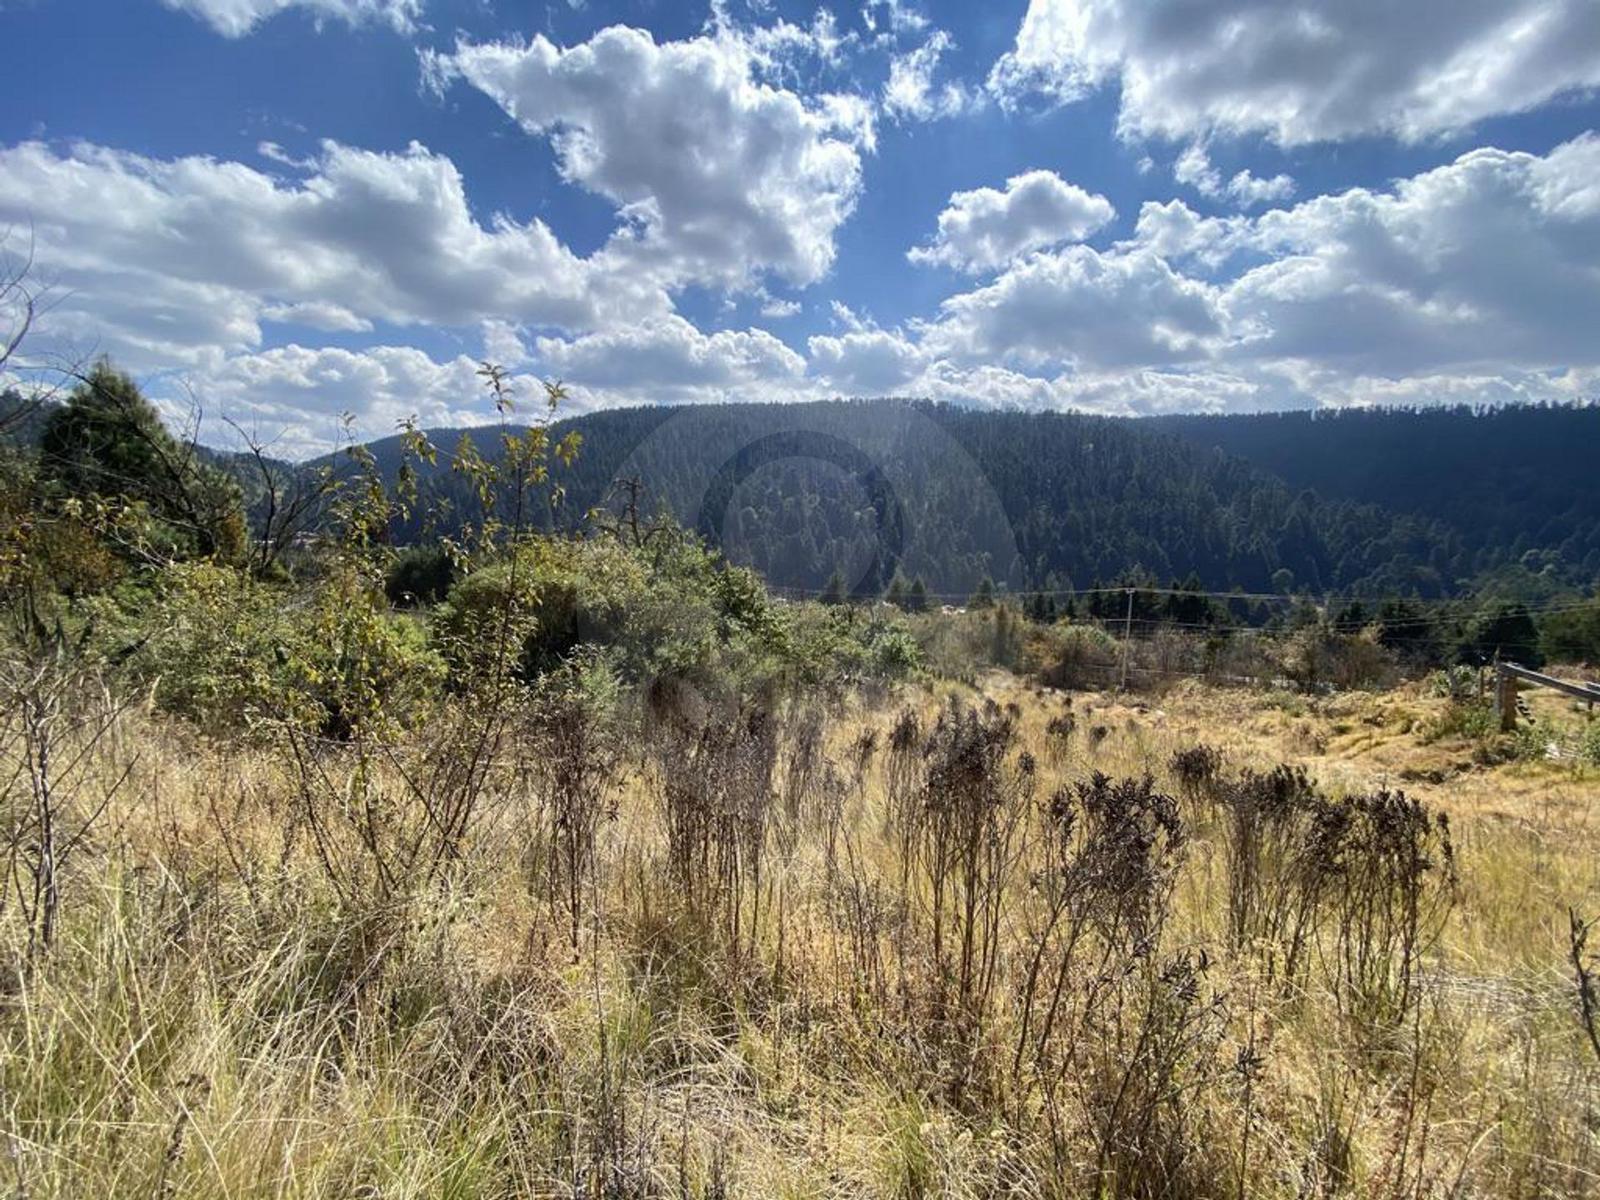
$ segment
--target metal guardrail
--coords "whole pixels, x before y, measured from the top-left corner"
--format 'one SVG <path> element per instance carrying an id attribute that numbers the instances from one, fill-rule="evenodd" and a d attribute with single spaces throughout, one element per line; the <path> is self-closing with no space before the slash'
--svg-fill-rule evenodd
<path id="1" fill-rule="evenodd" d="M 1497 666 L 1496 707 L 1502 729 L 1509 731 L 1515 727 L 1517 682 L 1521 681 L 1548 688 L 1588 703 L 1592 711 L 1593 705 L 1600 700 L 1600 684 L 1589 682 L 1575 682 L 1564 680 L 1508 662 L 1499 662 Z"/>
<path id="2" fill-rule="evenodd" d="M 1592 702 L 1600 699 L 1600 683 L 1564 680 L 1511 663 L 1501 663 L 1500 667 L 1502 671 L 1518 679 L 1550 688 L 1583 700 Z"/>

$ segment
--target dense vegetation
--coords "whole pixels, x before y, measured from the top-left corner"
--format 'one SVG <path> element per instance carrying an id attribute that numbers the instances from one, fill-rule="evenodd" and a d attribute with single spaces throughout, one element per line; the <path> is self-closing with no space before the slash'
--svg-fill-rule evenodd
<path id="1" fill-rule="evenodd" d="M 658 523 L 647 536 L 550 537 L 534 529 L 530 514 L 548 514 L 558 474 L 575 460 L 579 439 L 544 428 L 501 430 L 492 460 L 467 450 L 448 460 L 474 496 L 476 520 L 446 545 L 397 550 L 389 535 L 417 511 L 416 469 L 438 458 L 423 434 L 407 434 L 408 458 L 386 481 L 365 449 L 356 447 L 338 469 L 279 477 L 280 464 L 263 464 L 255 475 L 177 440 L 128 378 L 102 363 L 43 417 L 36 449 L 5 452 L 0 494 L 16 521 L 6 530 L 6 590 L 26 636 L 38 641 L 81 629 L 87 651 L 115 659 L 120 673 L 172 709 L 207 726 L 242 729 L 263 721 L 293 719 L 322 734 L 351 735 L 361 720 L 343 691 L 354 672 L 373 671 L 387 709 L 412 715 L 425 710 L 438 689 L 459 692 L 490 667 L 525 686 L 580 659 L 587 674 L 638 687 L 667 678 L 714 692 L 903 676 L 916 665 L 917 649 L 893 612 L 774 602 L 757 574 L 731 565 L 689 531 Z M 229 468 L 255 486 L 253 533 L 244 493 Z"/>
<path id="2" fill-rule="evenodd" d="M 1233 416 L 1182 415 L 1157 418 L 1151 423 L 1203 446 L 1220 448 L 1284 479 L 1294 488 L 1308 488 L 1325 497 L 1380 504 L 1394 511 L 1422 514 L 1450 525 L 1470 555 L 1464 562 L 1470 575 L 1506 564 L 1524 564 L 1534 573 L 1549 567 L 1586 581 L 1600 575 L 1600 496 L 1595 489 L 1596 459 L 1600 451 L 1600 404 L 1580 406 L 1437 407 L 1422 409 L 1337 410 Z"/>
<path id="3" fill-rule="evenodd" d="M 1543 600 L 1600 576 L 1600 512 L 1586 474 L 1600 437 L 1600 408 L 1372 413 L 1325 420 L 1276 415 L 1146 422 L 1073 415 L 977 411 L 919 402 L 840 402 L 801 406 L 740 405 L 598 413 L 566 423 L 584 437 L 585 453 L 566 483 L 569 518 L 601 502 L 620 473 L 642 479 L 648 499 L 700 526 L 732 559 L 754 565 L 776 586 L 819 591 L 836 569 L 866 592 L 886 585 L 889 566 L 938 595 L 965 597 L 987 576 L 1012 591 L 1083 589 L 1136 574 L 1161 581 L 1190 580 L 1205 590 L 1422 597 L 1459 595 L 1495 576 L 1511 598 Z M 471 497 L 443 474 L 423 481 L 431 520 L 447 529 L 471 510 Z M 390 465 L 399 443 L 373 445 L 380 465 Z"/>
<path id="4" fill-rule="evenodd" d="M 1075 415 L 976 412 L 941 405 L 890 401 L 614 410 L 556 422 L 550 435 L 580 439 L 583 453 L 556 468 L 552 505 L 533 505 L 522 519 L 531 528 L 591 535 L 602 529 L 646 540 L 653 526 L 686 523 L 706 543 L 786 594 L 832 599 L 885 597 L 909 612 L 1010 592 L 1037 621 L 1075 614 L 1151 632 L 1159 626 L 1291 628 L 1320 618 L 1347 632 L 1370 626 L 1389 649 L 1422 666 L 1508 657 L 1528 663 L 1600 659 L 1592 605 L 1585 604 L 1600 570 L 1600 519 L 1584 469 L 1600 441 L 1600 407 L 1367 412 L 1116 420 Z M 451 464 L 458 454 L 419 458 L 399 435 L 304 467 L 171 443 L 163 461 L 235 481 L 256 531 L 255 567 L 280 566 L 285 553 L 324 523 L 329 494 L 369 469 L 389 488 L 404 476 L 416 497 L 391 517 L 390 540 L 413 548 L 389 568 L 390 599 L 402 603 L 442 601 L 454 574 L 445 545 L 469 535 L 505 497 Z M 498 457 L 499 431 L 433 432 L 432 439 L 487 465 Z M 38 445 L 55 416 L 46 408 L 13 435 Z M 165 482 L 168 512 L 208 493 Z M 1124 586 L 1143 589 L 1126 605 Z"/>
<path id="5" fill-rule="evenodd" d="M 837 569 L 863 592 L 888 586 L 873 568 L 898 569 L 907 587 L 918 576 L 936 597 L 966 597 L 986 576 L 1012 591 L 1068 591 L 1133 576 L 1218 591 L 1437 597 L 1485 588 L 1503 597 L 1542 601 L 1600 577 L 1600 509 L 1591 480 L 1600 433 L 1600 406 L 1524 406 L 1165 417 L 1134 421 L 1065 414 L 992 413 L 914 402 L 877 401 L 790 406 L 738 405 L 608 411 L 560 422 L 560 432 L 579 432 L 585 452 L 562 480 L 566 497 L 560 513 L 537 521 L 574 527 L 612 492 L 619 474 L 639 479 L 646 519 L 662 508 L 691 523 L 734 560 L 755 566 L 773 586 L 817 592 Z M 458 532 L 477 511 L 472 485 L 444 465 L 420 465 L 421 503 L 397 532 L 407 542 Z M 193 448 L 197 459 L 227 471 L 245 488 L 258 521 L 262 500 L 258 467 L 246 456 Z M 402 439 L 390 437 L 369 447 L 379 471 L 392 480 L 404 454 Z M 42 438 L 49 409 L 18 423 L 12 439 L 26 444 Z M 491 456 L 497 435 L 486 429 L 468 434 Z M 433 430 L 433 439 L 448 448 L 459 434 Z"/>

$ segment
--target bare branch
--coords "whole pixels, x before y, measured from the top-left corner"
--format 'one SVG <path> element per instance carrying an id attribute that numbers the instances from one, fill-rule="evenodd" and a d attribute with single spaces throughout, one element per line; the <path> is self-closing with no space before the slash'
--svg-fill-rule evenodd
<path id="1" fill-rule="evenodd" d="M 224 415 L 223 420 L 233 429 L 246 447 L 265 495 L 265 505 L 251 558 L 256 570 L 267 572 L 292 545 L 297 537 L 313 524 L 329 498 L 341 484 L 337 472 L 326 467 L 309 470 L 303 467 L 288 466 L 271 458 L 267 453 L 268 444 L 248 433 L 236 422 Z"/>

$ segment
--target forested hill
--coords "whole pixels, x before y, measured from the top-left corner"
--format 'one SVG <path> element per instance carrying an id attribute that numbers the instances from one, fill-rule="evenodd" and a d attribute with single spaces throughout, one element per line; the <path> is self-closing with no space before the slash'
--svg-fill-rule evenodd
<path id="1" fill-rule="evenodd" d="M 584 442 L 575 466 L 557 469 L 567 499 L 541 523 L 582 524 L 589 509 L 609 503 L 618 477 L 639 479 L 646 518 L 664 508 L 782 588 L 821 589 L 837 568 L 859 592 L 887 586 L 894 572 L 939 594 L 966 595 L 986 576 L 1014 590 L 1081 588 L 1126 580 L 1183 581 L 1216 590 L 1440 596 L 1492 585 L 1533 599 L 1600 580 L 1600 406 L 1378 410 L 1132 419 L 984 411 L 923 402 L 881 400 L 788 405 L 727 405 L 609 410 L 562 421 L 554 432 L 578 431 Z M 460 431 L 440 430 L 431 435 L 443 452 L 436 467 L 423 468 L 417 515 L 395 533 L 406 542 L 452 533 L 479 516 L 471 487 L 447 465 Z M 206 452 L 206 460 L 240 478 L 248 499 L 260 490 L 252 467 L 230 453 Z M 399 468 L 402 441 L 390 437 L 369 447 L 386 474 Z M 33 442 L 42 412 L 3 430 L 18 442 Z M 486 456 L 497 451 L 496 429 L 470 433 Z"/>
<path id="2" fill-rule="evenodd" d="M 1314 489 L 1320 496 L 1370 502 L 1439 518 L 1459 531 L 1479 567 L 1546 558 L 1577 569 L 1585 580 L 1600 574 L 1600 403 L 1581 406 L 1516 406 L 1493 408 L 1370 409 L 1218 416 L 1180 415 L 1149 418 L 1151 424 L 1202 446 L 1219 448 L 1283 478 L 1290 487 Z"/>
<path id="3" fill-rule="evenodd" d="M 989 412 L 911 401 L 840 401 L 795 406 L 731 405 L 610 411 L 563 422 L 585 439 L 576 467 L 559 473 L 567 491 L 563 520 L 572 521 L 603 501 L 619 474 L 640 478 L 647 489 L 645 509 L 664 506 L 782 587 L 820 588 L 837 567 L 854 585 L 888 583 L 876 574 L 895 570 L 939 593 L 965 594 L 987 575 L 1013 589 L 1084 587 L 1131 576 L 1197 582 L 1211 589 L 1441 595 L 1456 591 L 1487 562 L 1448 520 L 1296 487 L 1238 457 L 1192 443 L 1150 422 L 1070 414 Z M 442 463 L 423 479 L 423 505 L 440 532 L 472 517 L 474 506 L 464 482 L 452 474 Z M 372 447 L 386 470 L 399 464 L 399 441 L 391 438 Z M 486 454 L 493 448 L 493 430 L 475 434 Z M 428 535 L 420 522 L 400 532 L 409 539 Z M 460 434 L 441 431 L 435 439 L 446 450 Z"/>

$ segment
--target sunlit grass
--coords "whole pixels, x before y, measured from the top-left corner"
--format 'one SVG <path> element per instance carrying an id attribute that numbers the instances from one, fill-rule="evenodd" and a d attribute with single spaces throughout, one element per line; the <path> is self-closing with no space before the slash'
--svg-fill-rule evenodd
<path id="1" fill-rule="evenodd" d="M 115 751 L 139 753 L 133 778 L 63 888 L 63 926 L 49 955 L 28 959 L 14 909 L 7 909 L 0 1108 L 6 1140 L 0 1176 L 28 1197 L 137 1196 L 209 1197 L 574 1195 L 957 1196 L 1080 1194 L 1096 1163 L 1075 1092 L 1064 1090 L 1053 1116 L 1040 1091 L 1009 1074 L 1032 857 L 1009 875 L 995 988 L 981 1041 L 996 1065 L 958 1095 L 949 1090 L 951 1042 L 925 1023 L 933 974 L 921 927 L 931 904 L 926 880 L 905 871 L 886 804 L 886 743 L 897 708 L 851 700 L 830 720 L 822 750 L 836 777 L 837 820 L 811 812 L 769 835 L 758 924 L 732 945 L 716 921 L 686 910 L 663 868 L 662 797 L 647 763 L 634 761 L 617 786 L 618 817 L 603 826 L 578 954 L 528 875 L 516 811 L 488 812 L 457 871 L 414 905 L 357 912 L 336 902 L 322 878 L 282 767 L 270 750 L 204 742 L 137 710 L 126 715 Z M 970 691 L 944 684 L 904 696 L 928 723 L 951 693 L 1016 707 L 1020 752 L 1035 756 L 1037 799 L 1098 771 L 1178 789 L 1167 767 L 1175 750 L 1201 742 L 1221 747 L 1231 770 L 1299 761 L 1332 794 L 1398 784 L 1452 815 L 1460 897 L 1426 963 L 1424 999 L 1404 1026 L 1381 1035 L 1349 1027 L 1320 972 L 1283 988 L 1259 958 L 1225 951 L 1225 880 L 1216 815 L 1184 807 L 1189 832 L 1164 949 L 1207 952 L 1206 994 L 1221 1005 L 1205 1073 L 1176 1093 L 1195 1141 L 1170 1194 L 1570 1195 L 1594 1181 L 1596 1068 L 1577 1023 L 1566 961 L 1567 908 L 1600 905 L 1592 770 L 1541 763 L 1470 767 L 1468 748 L 1416 734 L 1436 702 L 1413 691 L 1286 704 L 1265 694 L 1190 687 L 1146 698 L 1075 694 L 1070 738 L 1049 730 L 1067 699 L 998 674 Z M 877 751 L 859 767 L 860 733 L 877 730 Z M 1247 1050 L 1260 1060 L 1253 1075 L 1231 1065 Z"/>

